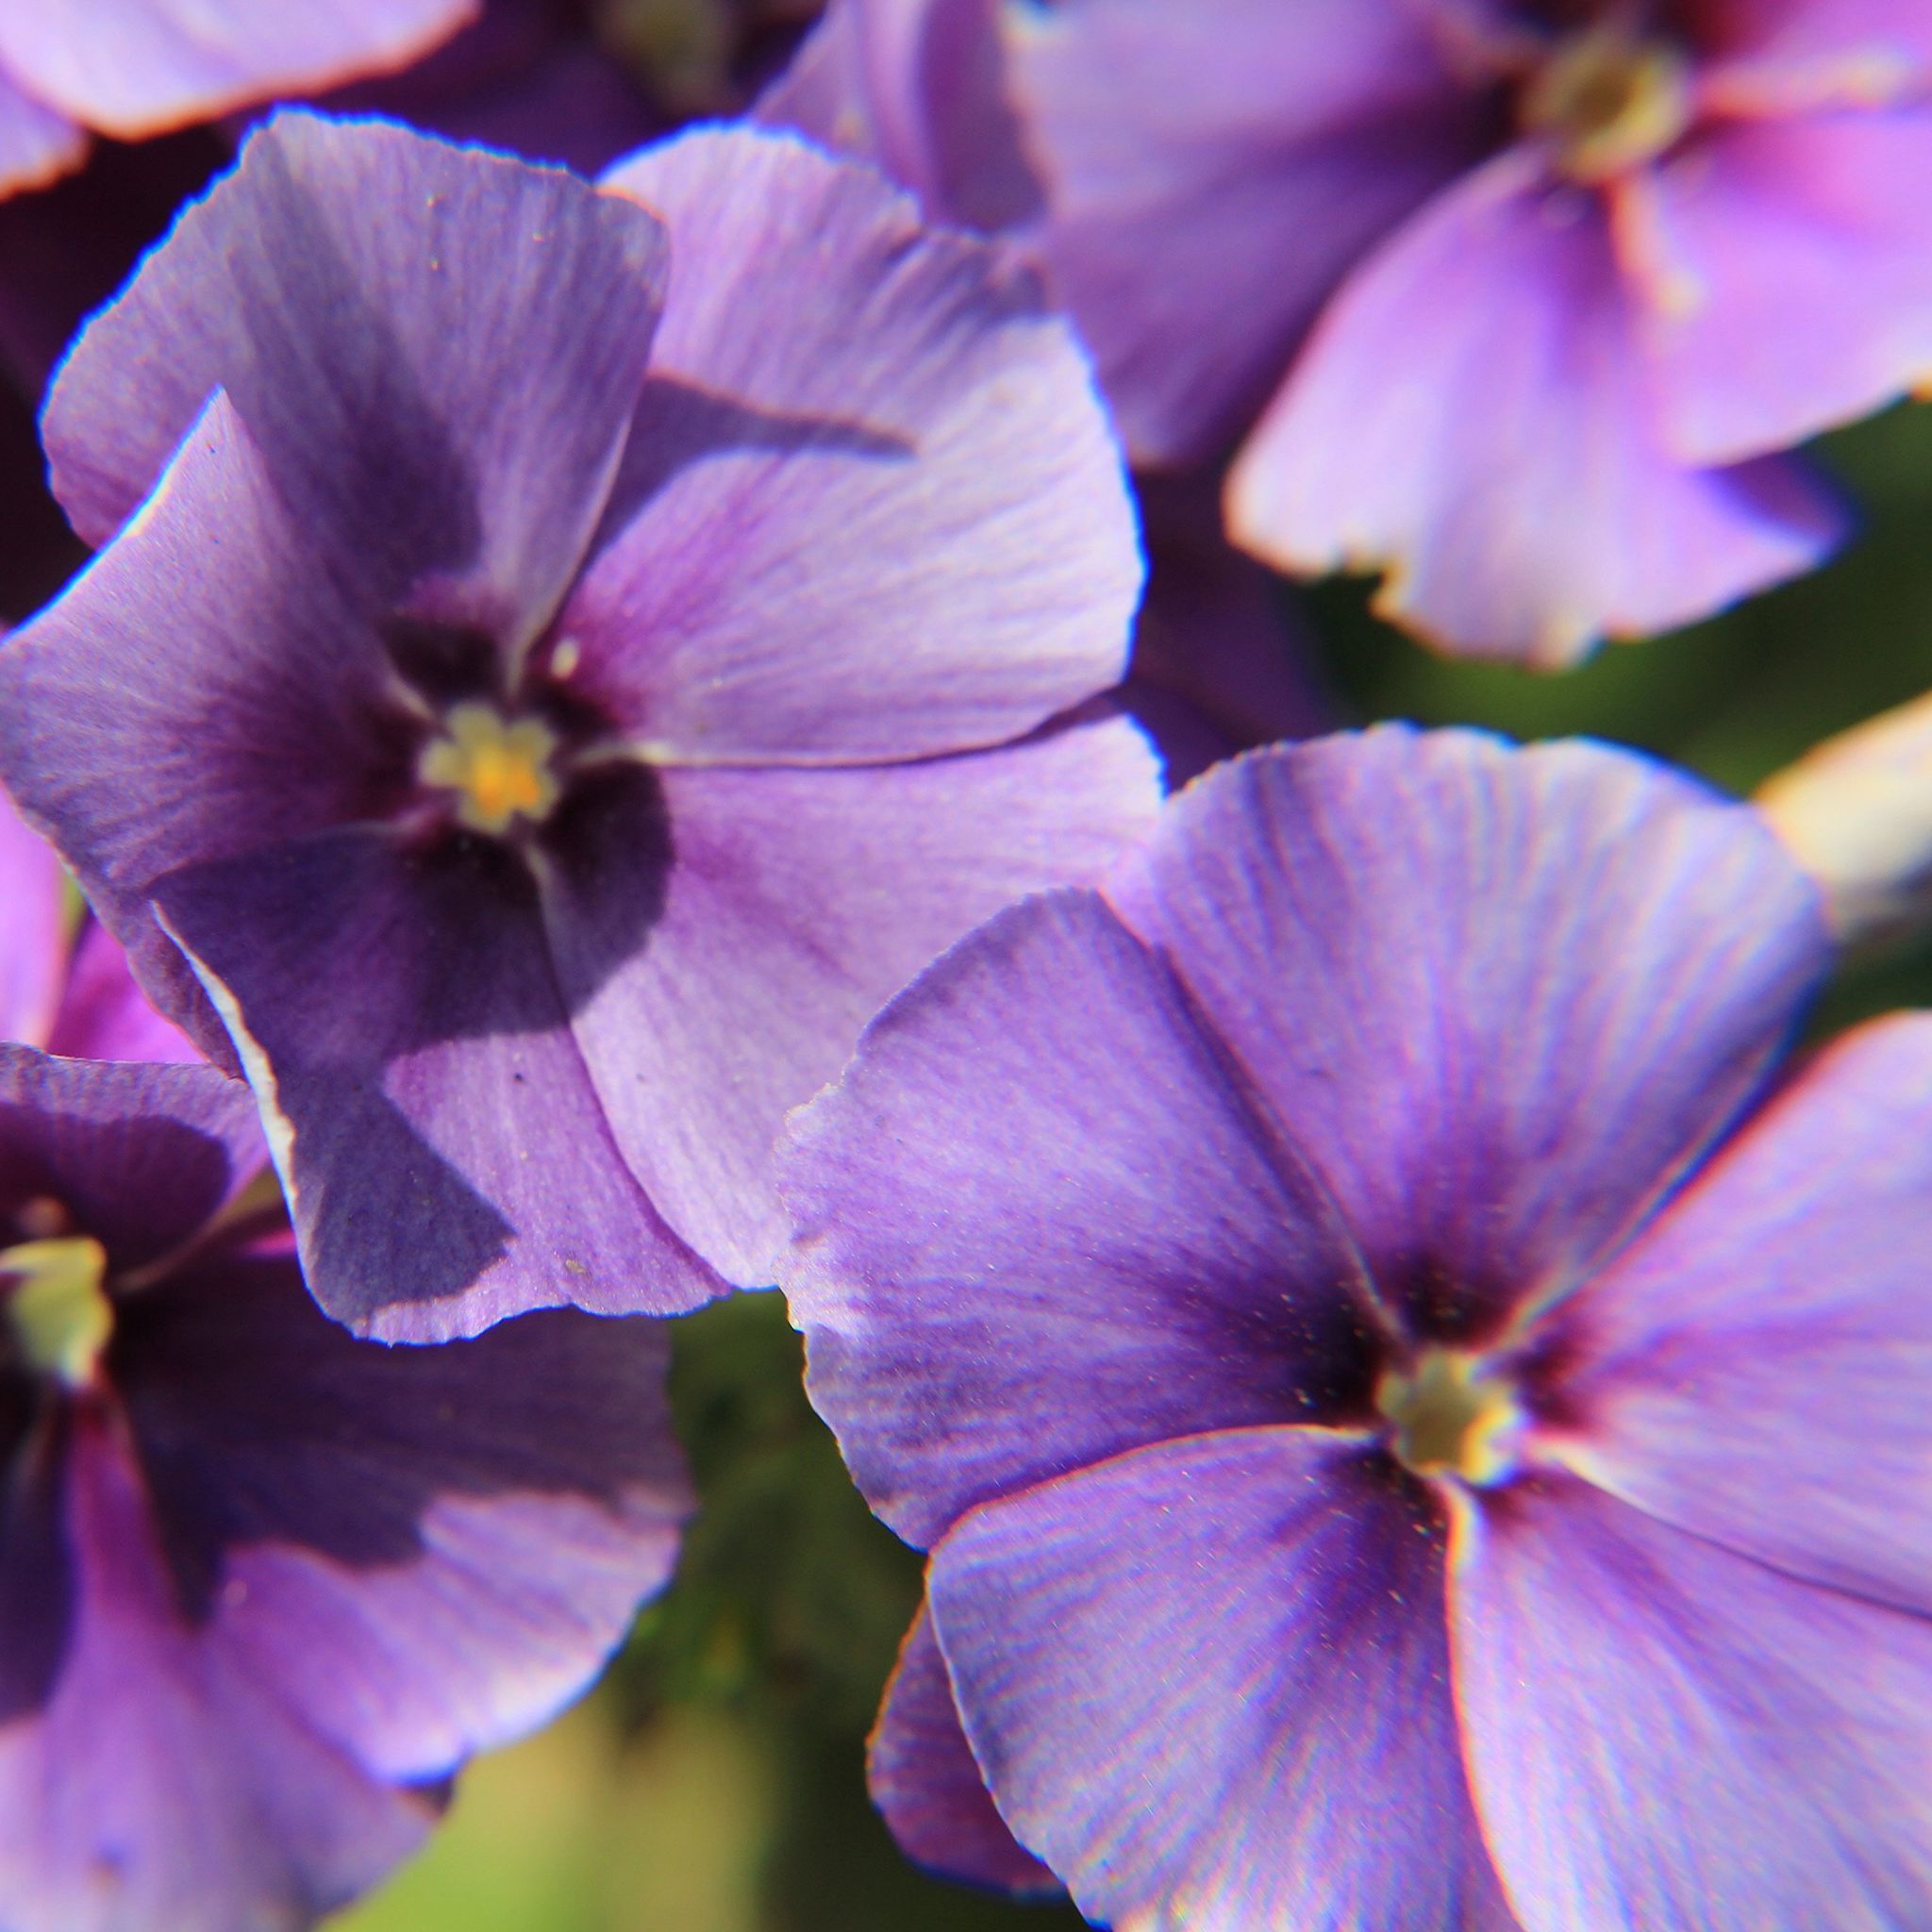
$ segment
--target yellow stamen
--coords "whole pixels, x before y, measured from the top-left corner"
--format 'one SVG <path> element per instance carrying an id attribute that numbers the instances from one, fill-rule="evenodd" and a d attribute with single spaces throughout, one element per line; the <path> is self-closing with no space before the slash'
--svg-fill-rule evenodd
<path id="1" fill-rule="evenodd" d="M 556 805 L 559 788 L 550 760 L 558 746 L 557 735 L 540 720 L 525 718 L 511 723 L 488 703 L 470 702 L 455 706 L 446 718 L 443 735 L 425 747 L 418 764 L 418 776 L 424 784 L 456 793 L 458 819 L 473 829 L 496 835 L 506 832 L 519 817 L 540 822 Z"/>
<path id="2" fill-rule="evenodd" d="M 1388 1370 L 1376 1389 L 1376 1406 L 1394 1426 L 1392 1451 L 1410 1471 L 1424 1476 L 1453 1475 L 1477 1487 L 1496 1483 L 1513 1470 L 1515 1444 L 1524 1419 L 1512 1383 L 1468 1352 L 1443 1348 L 1425 1349 L 1409 1371 Z"/>
<path id="3" fill-rule="evenodd" d="M 12 1281 L 5 1301 L 6 1317 L 27 1367 L 75 1389 L 90 1386 L 113 1331 L 114 1315 L 105 1286 L 107 1256 L 99 1241 L 82 1236 L 29 1241 L 0 1252 L 0 1285 Z"/>
<path id="4" fill-rule="evenodd" d="M 1553 141 L 1560 169 L 1574 180 L 1600 183 L 1638 167 L 1673 146 L 1688 130 L 1692 119 L 1691 74 L 1688 58 L 1668 42 L 1641 39 L 1614 26 L 1601 26 L 1563 42 L 1530 80 L 1520 102 L 1524 131 Z"/>

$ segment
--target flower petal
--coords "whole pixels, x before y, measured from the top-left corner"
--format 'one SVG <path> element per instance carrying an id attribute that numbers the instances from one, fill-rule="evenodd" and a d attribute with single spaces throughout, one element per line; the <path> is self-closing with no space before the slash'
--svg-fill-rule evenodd
<path id="1" fill-rule="evenodd" d="M 1015 117 L 1005 97 L 998 0 L 834 0 L 788 67 L 754 106 L 753 118 L 763 125 L 793 127 L 825 147 L 873 162 L 893 181 L 916 194 L 931 221 L 994 233 L 1022 223 L 1038 209 L 1039 191 L 1022 149 Z"/>
<path id="2" fill-rule="evenodd" d="M 514 645 L 552 615 L 601 513 L 645 366 L 665 267 L 662 230 L 649 216 L 569 176 L 382 125 L 284 112 L 246 142 L 238 169 L 184 215 L 119 300 L 90 325 L 58 376 L 43 422 L 56 491 L 85 538 L 102 544 L 145 497 L 213 389 L 225 388 L 310 547 L 433 615 L 472 624 Z"/>
<path id="3" fill-rule="evenodd" d="M 305 1274 L 324 1309 L 360 1331 L 392 1341 L 438 1341 L 475 1332 L 509 1314 L 566 1303 L 606 1313 L 684 1311 L 721 1291 L 716 1278 L 663 1224 L 624 1165 L 580 1058 L 547 948 L 535 889 L 519 859 L 486 841 L 418 855 L 374 830 L 342 832 L 182 871 L 158 887 L 159 910 L 221 1008 L 260 1105 L 301 1241 Z"/>
<path id="4" fill-rule="evenodd" d="M 0 906 L 5 908 L 6 930 L 0 938 L 0 1040 L 42 1045 L 55 1021 L 66 965 L 68 922 L 64 882 L 59 862 L 50 846 L 24 824 L 4 792 L 0 791 Z"/>
<path id="5" fill-rule="evenodd" d="M 1048 185 L 1047 254 L 1055 279 L 1092 351 L 1135 458 L 1158 463 L 1209 455 L 1254 419 L 1334 284 L 1385 232 L 1478 158 L 1490 142 L 1490 104 L 1451 73 L 1441 40 L 1416 8 L 1376 0 L 1204 0 L 1177 8 L 1167 0 L 1080 0 L 1012 12 L 1012 70 L 1023 126 Z"/>
<path id="6" fill-rule="evenodd" d="M 1675 1530 L 1571 1478 L 1511 1488 L 1467 1522 L 1450 1584 L 1457 1690 L 1478 1812 L 1507 1891 L 1526 1927 L 1697 1925 L 1710 1932 L 1759 1932 L 1767 1926 L 1829 1925 L 1833 1932 L 1892 1932 L 1932 1915 L 1932 1624 L 1795 1580 Z"/>
<path id="7" fill-rule="evenodd" d="M 52 1058 L 25 1046 L 0 1044 L 0 1220 L 30 1202 L 50 1198 L 67 1209 L 78 1227 L 103 1243 L 114 1272 L 142 1268 L 197 1235 L 262 1169 L 267 1158 L 254 1108 L 242 1085 L 204 1065 L 106 1065 Z"/>
<path id="8" fill-rule="evenodd" d="M 662 774 L 674 855 L 660 912 L 641 940 L 628 945 L 611 927 L 630 915 L 606 873 L 591 867 L 581 889 L 558 867 L 545 914 L 572 1022 L 618 1145 L 667 1223 L 737 1284 L 767 1284 L 785 1231 L 772 1179 L 772 1152 L 785 1115 L 838 1074 L 865 1023 L 888 998 L 972 925 L 1028 891 L 1093 878 L 1151 823 L 1159 799 L 1156 764 L 1137 728 L 1122 719 L 1070 724 L 1013 746 L 963 758 L 871 769 L 668 771 Z"/>
<path id="9" fill-rule="evenodd" d="M 582 641 L 581 688 L 662 761 L 849 763 L 957 751 L 1014 738 L 1119 681 L 1141 572 L 1117 454 L 1077 347 L 1027 278 L 1002 272 L 993 251 L 962 236 L 922 232 L 912 203 L 864 168 L 833 160 L 788 136 L 704 130 L 644 152 L 606 178 L 613 192 L 641 198 L 670 225 L 678 263 L 605 544 L 571 600 L 560 627 Z"/>
<path id="10" fill-rule="evenodd" d="M 80 1598 L 55 1694 L 41 1712 L 0 1726 L 0 1912 L 10 1923 L 91 1932 L 164 1925 L 172 1932 L 231 1932 L 239 1925 L 296 1932 L 368 1886 L 417 1846 L 435 1815 L 431 1800 L 380 1784 L 285 1705 L 275 1685 L 238 1667 L 180 1625 L 164 1557 L 146 1514 L 139 1470 L 101 1421 L 88 1417 L 77 1429 L 72 1452 L 68 1524 Z"/>
<path id="11" fill-rule="evenodd" d="M 1559 665 L 1582 657 L 1600 636 L 1641 635 L 1681 624 L 1818 563 L 1843 535 L 1843 515 L 1803 471 L 1770 460 L 1721 471 L 1686 468 L 1664 446 L 1643 346 L 1604 219 L 1577 191 L 1542 191 L 1527 158 L 1511 152 L 1442 194 L 1391 237 L 1350 279 L 1239 458 L 1230 478 L 1229 521 L 1234 539 L 1282 568 L 1307 573 L 1387 566 L 1378 608 L 1458 653 Z"/>
<path id="12" fill-rule="evenodd" d="M 19 77 L 0 66 L 0 196 L 41 187 L 81 163 L 90 141 L 85 130 L 21 85 Z"/>
<path id="13" fill-rule="evenodd" d="M 1557 1452 L 1591 1480 L 1674 1524 L 1782 1570 L 1927 1615 L 1932 1611 L 1932 1419 L 1924 1394 L 1932 1370 L 1932 1298 L 1925 1293 L 1923 1257 L 1932 1245 L 1932 1015 L 1899 1015 L 1841 1039 L 1727 1145 L 1635 1245 L 1580 1292 L 1562 1318 L 1566 1407 L 1574 1432 Z"/>
<path id="14" fill-rule="evenodd" d="M 1668 442 L 1687 462 L 1720 463 L 1788 446 L 1839 422 L 1859 416 L 1932 377 L 1932 200 L 1920 190 L 1932 172 L 1932 106 L 1908 109 L 1717 124 L 1660 163 L 1631 190 L 1624 230 L 1641 267 L 1633 285 L 1651 299 L 1642 325 Z"/>
<path id="15" fill-rule="evenodd" d="M 998 917 L 924 975 L 871 1026 L 847 1074 L 792 1126 L 782 1176 L 797 1234 L 780 1278 L 808 1341 L 808 1389 L 869 1502 L 907 1540 L 927 1544 L 974 1503 L 1164 1438 L 1365 1405 L 1370 1391 L 1349 1384 L 1368 1313 L 1357 1264 L 1320 1191 L 1274 1141 L 1167 974 L 1091 893 L 1039 899 Z"/>
<path id="16" fill-rule="evenodd" d="M 927 1607 L 923 1606 L 908 1634 L 868 1746 L 868 1780 L 873 1796 L 906 1856 L 942 1875 L 1024 1894 L 1053 1893 L 1062 1889 L 1050 1872 L 1016 1842 L 993 1806 L 963 1732 Z"/>
<path id="17" fill-rule="evenodd" d="M 123 1307 L 120 1386 L 185 1617 L 217 1648 L 375 1776 L 400 1782 L 441 1776 L 469 1752 L 503 1742 L 541 1723 L 589 1684 L 645 1598 L 668 1579 L 691 1501 L 664 1396 L 669 1338 L 661 1323 L 551 1312 L 512 1321 L 475 1340 L 419 1350 L 358 1341 L 317 1311 L 289 1254 L 225 1255 L 175 1277 Z"/>
<path id="18" fill-rule="evenodd" d="M 213 1056 L 230 1053 L 219 1024 L 175 950 L 155 924 L 149 901 L 154 882 L 167 872 L 370 815 L 396 752 L 391 670 L 376 630 L 375 589 L 353 575 L 358 553 L 334 557 L 282 500 L 258 445 L 225 393 L 215 396 L 140 518 L 46 612 L 0 645 L 0 766 L 23 807 L 54 838 L 153 998 Z"/>
<path id="19" fill-rule="evenodd" d="M 274 96 L 311 92 L 358 75 L 403 66 L 442 39 L 475 12 L 479 0 L 331 0 L 325 6 L 264 5 L 261 0 L 91 0 L 84 15 L 68 6 L 30 4 L 0 7 L 0 56 L 34 91 L 75 119 L 125 139 L 137 139 Z"/>
<path id="20" fill-rule="evenodd" d="M 100 924 L 90 918 L 84 924 L 74 952 L 58 1016 L 47 1041 L 47 1050 L 56 1055 L 102 1060 L 192 1061 L 201 1058 L 191 1040 L 148 1003 L 133 975 L 125 951 Z"/>
<path id="21" fill-rule="evenodd" d="M 1382 729 L 1252 756 L 1191 787 L 1108 890 L 1132 926 L 1163 951 L 1191 999 L 1337 1201 L 1385 1301 L 1425 1329 L 1477 1330 L 1574 1286 L 1726 1125 L 1760 1079 L 1829 953 L 1815 892 L 1750 808 L 1726 803 L 1641 758 L 1581 742 L 1516 749 L 1474 733 Z"/>
<path id="22" fill-rule="evenodd" d="M 1419 1490 L 1325 1432 L 1293 1429 L 1229 1432 L 1151 1447 L 975 1510 L 936 1550 L 929 1579 L 934 1621 L 973 1747 L 1016 1835 L 1062 1875 L 1084 1912 L 1121 1927 L 1374 1926 L 1391 1932 L 1507 1932 L 1512 1928 L 1470 1809 L 1450 1696 L 1441 1535 Z"/>
<path id="23" fill-rule="evenodd" d="M 1704 61 L 1698 92 L 1721 111 L 1772 113 L 1818 105 L 1878 106 L 1922 92 L 1932 78 L 1932 20 L 1919 0 L 1698 0 L 1697 16 L 1699 49 Z"/>

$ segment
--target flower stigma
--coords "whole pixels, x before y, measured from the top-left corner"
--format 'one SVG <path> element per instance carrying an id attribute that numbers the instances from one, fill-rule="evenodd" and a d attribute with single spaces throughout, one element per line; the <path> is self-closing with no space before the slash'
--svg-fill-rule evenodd
<path id="1" fill-rule="evenodd" d="M 1605 25 L 1560 42 L 1529 81 L 1520 100 L 1520 118 L 1525 132 L 1553 142 L 1560 170 L 1574 181 L 1599 184 L 1638 167 L 1672 147 L 1690 126 L 1693 109 L 1690 65 L 1686 56 L 1668 42 L 1639 37 L 1617 25 Z"/>
<path id="2" fill-rule="evenodd" d="M 1391 1452 L 1413 1474 L 1424 1476 L 1452 1475 L 1477 1488 L 1495 1484 L 1513 1473 L 1516 1444 L 1524 1418 L 1513 1382 L 1467 1351 L 1438 1347 L 1424 1350 L 1408 1370 L 1386 1370 L 1375 1391 L 1376 1406 L 1393 1426 Z"/>
<path id="3" fill-rule="evenodd" d="M 455 793 L 457 818 L 471 829 L 498 836 L 509 830 L 520 818 L 540 823 L 557 804 L 559 788 L 551 760 L 558 743 L 557 734 L 537 718 L 509 721 L 491 704 L 473 701 L 456 705 L 446 715 L 443 733 L 425 747 L 418 763 L 418 777 L 424 785 Z"/>
<path id="4" fill-rule="evenodd" d="M 92 1385 L 113 1330 L 114 1315 L 106 1288 L 107 1256 L 101 1243 L 90 1238 L 72 1236 L 26 1242 L 0 1251 L 0 1283 L 11 1283 L 6 1293 L 6 1315 L 27 1368 L 77 1391 Z"/>

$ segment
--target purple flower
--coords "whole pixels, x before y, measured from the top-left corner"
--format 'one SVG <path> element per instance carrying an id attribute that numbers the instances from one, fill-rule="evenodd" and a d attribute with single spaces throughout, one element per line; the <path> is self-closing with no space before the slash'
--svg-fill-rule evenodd
<path id="1" fill-rule="evenodd" d="M 385 127 L 281 116 L 80 341 L 44 418 L 57 491 L 101 556 L 63 599 L 0 650 L 0 762 L 22 807 L 52 835 L 161 1007 L 256 1085 L 317 1297 L 337 1317 L 391 1339 L 436 1339 L 562 1300 L 603 1312 L 675 1312 L 767 1273 L 783 1230 L 767 1167 L 782 1114 L 834 1074 L 876 1006 L 976 920 L 1035 886 L 1092 878 L 1153 815 L 1155 765 L 1132 724 L 1078 708 L 1117 680 L 1140 570 L 1119 465 L 1078 356 L 1061 327 L 974 242 L 923 234 L 903 197 L 786 137 L 707 130 L 635 158 L 598 193 L 573 178 Z"/>
<path id="2" fill-rule="evenodd" d="M 67 882 L 53 850 L 21 822 L 4 793 L 0 793 L 0 906 L 6 909 L 7 929 L 0 946 L 0 1041 L 25 1043 L 63 1056 L 107 1060 L 194 1060 L 200 1057 L 186 1037 L 150 1007 L 131 976 L 125 953 L 103 927 L 70 899 Z"/>
<path id="3" fill-rule="evenodd" d="M 1033 258 L 1040 192 L 1003 95 L 1004 69 L 994 0 L 835 0 L 820 25 L 754 110 L 766 125 L 796 128 L 830 149 L 868 160 L 917 195 L 930 221 L 972 227 L 994 237 L 1019 260 Z M 1337 708 L 1312 667 L 1312 644 L 1285 614 L 1281 594 L 1261 567 L 1228 545 L 1221 530 L 1218 477 L 1137 478 L 1150 573 L 1124 696 L 1160 748 L 1173 790 L 1230 751 L 1326 729 L 1340 722 Z"/>
<path id="4" fill-rule="evenodd" d="M 1895 396 L 1932 370 L 1932 17 L 1918 0 L 1307 0 L 1068 1 L 1011 15 L 1009 92 L 1047 188 L 1046 253 L 1139 460 L 1194 460 L 1246 434 L 1228 496 L 1232 534 L 1259 556 L 1294 571 L 1383 567 L 1382 608 L 1457 650 L 1559 664 L 1605 635 L 1641 634 L 1683 622 L 1817 562 L 1838 538 L 1841 518 L 1805 473 L 1769 455 Z"/>
<path id="5" fill-rule="evenodd" d="M 810 1388 L 874 1507 L 930 1556 L 929 1624 L 915 1629 L 874 1747 L 879 1794 L 921 1857 L 982 1878 L 1025 1875 L 998 1822 L 1113 1925 L 1463 1927 L 1893 1927 L 1932 1923 L 1931 1304 L 1922 1275 L 1932 1222 L 1932 1018 L 1904 1016 L 1855 1032 L 1765 1098 L 1760 1090 L 1828 947 L 1815 893 L 1757 818 L 1627 755 L 1581 743 L 1512 751 L 1482 737 L 1391 729 L 1252 757 L 1193 786 L 1107 891 L 1050 894 L 1006 912 L 936 965 L 874 1022 L 842 1081 L 799 1116 L 785 1177 L 799 1237 L 782 1275 L 808 1341 Z"/>
<path id="6" fill-rule="evenodd" d="M 13 0 L 0 8 L 0 195 L 42 185 L 82 160 L 91 129 L 126 140 L 142 139 L 282 93 L 307 92 L 405 65 L 452 32 L 475 11 L 476 0 L 91 0 L 88 6 Z"/>
<path id="7" fill-rule="evenodd" d="M 416 1845 L 439 1810 L 441 1783 L 466 1754 L 532 1727 L 587 1684 L 643 1597 L 669 1574 L 689 1499 L 661 1392 L 667 1346 L 660 1324 L 541 1313 L 442 1349 L 393 1350 L 350 1338 L 307 1294 L 280 1216 L 251 1209 L 263 1152 L 248 1092 L 208 1066 L 108 1066 L 0 1047 L 0 1921 L 69 1932 L 222 1932 L 303 1926 L 370 1884 Z"/>

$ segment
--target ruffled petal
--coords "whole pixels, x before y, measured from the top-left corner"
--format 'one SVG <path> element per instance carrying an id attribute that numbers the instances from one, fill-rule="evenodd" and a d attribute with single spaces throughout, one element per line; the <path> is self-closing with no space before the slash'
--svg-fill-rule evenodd
<path id="1" fill-rule="evenodd" d="M 569 176 L 381 125 L 284 112 L 246 142 L 238 169 L 184 215 L 118 301 L 90 325 L 58 376 L 42 423 L 55 490 L 84 538 L 103 544 L 147 495 L 212 391 L 225 388 L 312 550 L 425 615 L 476 626 L 515 646 L 551 617 L 600 516 L 644 372 L 665 269 L 662 228 L 643 212 Z"/>
<path id="2" fill-rule="evenodd" d="M 847 763 L 951 752 L 1015 738 L 1119 681 L 1141 574 L 1124 477 L 1078 348 L 1027 278 L 1003 272 L 992 250 L 960 236 L 923 232 L 913 203 L 865 168 L 835 161 L 790 137 L 744 130 L 697 132 L 638 156 L 606 179 L 663 215 L 679 261 L 605 541 L 559 623 L 583 647 L 579 688 L 663 762 Z"/>

